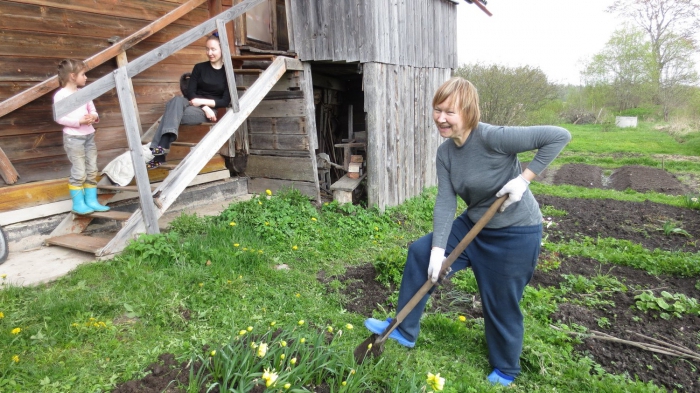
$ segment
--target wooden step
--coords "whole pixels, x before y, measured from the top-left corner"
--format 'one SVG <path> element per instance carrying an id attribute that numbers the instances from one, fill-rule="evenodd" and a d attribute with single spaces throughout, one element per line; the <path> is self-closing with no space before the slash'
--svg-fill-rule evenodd
<path id="1" fill-rule="evenodd" d="M 94 212 L 89 215 L 89 217 L 94 218 L 99 218 L 110 219 L 120 221 L 125 221 L 129 219 L 133 213 L 127 212 L 117 211 L 111 210 L 104 212 Z"/>
<path id="2" fill-rule="evenodd" d="M 257 75 L 261 74 L 264 70 L 256 69 L 234 69 L 234 74 L 246 74 Z"/>
<path id="3" fill-rule="evenodd" d="M 177 142 L 172 142 L 171 145 L 178 146 L 194 147 L 198 144 L 197 143 L 191 142 L 179 142 L 175 141 Z"/>
<path id="4" fill-rule="evenodd" d="M 98 189 L 112 191 L 133 192 L 138 192 L 138 187 L 135 185 L 120 186 L 118 185 L 102 185 L 98 184 L 97 187 Z M 155 190 L 156 186 L 151 186 L 151 190 Z"/>
<path id="5" fill-rule="evenodd" d="M 267 60 L 274 61 L 276 57 L 275 55 L 232 55 L 232 60 L 238 60 L 242 61 L 247 60 Z"/>
<path id="6" fill-rule="evenodd" d="M 110 240 L 109 238 L 96 237 L 78 234 L 69 234 L 50 238 L 45 240 L 45 244 L 55 245 L 78 250 L 95 254 L 107 245 Z"/>

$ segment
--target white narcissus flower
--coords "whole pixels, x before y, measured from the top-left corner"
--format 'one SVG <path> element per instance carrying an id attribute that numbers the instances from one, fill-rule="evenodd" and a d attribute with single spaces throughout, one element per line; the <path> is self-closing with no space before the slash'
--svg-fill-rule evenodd
<path id="1" fill-rule="evenodd" d="M 262 343 L 258 346 L 257 351 L 258 358 L 259 357 L 264 357 L 267 351 L 267 344 L 263 343 Z"/>
<path id="2" fill-rule="evenodd" d="M 265 369 L 261 379 L 265 380 L 266 386 L 267 387 L 269 387 L 274 384 L 277 379 L 278 379 L 278 375 L 275 371 L 274 368 L 271 372 L 269 369 Z"/>
<path id="3" fill-rule="evenodd" d="M 433 390 L 438 391 L 442 391 L 444 387 L 445 379 L 441 377 L 439 373 L 435 374 L 429 373 L 427 375 L 427 383 Z"/>

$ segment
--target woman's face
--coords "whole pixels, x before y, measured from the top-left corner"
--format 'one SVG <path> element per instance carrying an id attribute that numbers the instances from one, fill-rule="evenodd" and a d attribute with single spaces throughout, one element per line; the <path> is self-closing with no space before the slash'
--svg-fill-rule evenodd
<path id="1" fill-rule="evenodd" d="M 454 140 L 461 146 L 465 141 L 467 136 L 471 130 L 466 129 L 465 121 L 460 110 L 458 109 L 459 105 L 454 98 L 450 97 L 435 107 L 433 111 L 433 118 L 441 136 L 445 138 L 449 138 Z"/>
<path id="2" fill-rule="evenodd" d="M 207 41 L 206 45 L 207 55 L 211 63 L 215 63 L 221 61 L 222 55 L 219 41 L 213 39 Z"/>

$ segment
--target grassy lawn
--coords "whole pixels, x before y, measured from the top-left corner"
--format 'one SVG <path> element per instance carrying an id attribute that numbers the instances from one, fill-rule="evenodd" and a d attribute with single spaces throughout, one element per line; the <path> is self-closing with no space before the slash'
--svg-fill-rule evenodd
<path id="1" fill-rule="evenodd" d="M 423 329 L 415 349 L 409 351 L 390 341 L 380 359 L 357 366 L 352 359 L 352 352 L 369 334 L 362 324 L 365 317 L 345 311 L 340 279 L 324 285 L 316 277 L 321 270 L 328 276 L 340 275 L 350 266 L 381 261 L 377 268 L 395 282 L 408 243 L 431 230 L 434 188 L 385 213 L 349 205 L 327 204 L 317 209 L 296 192 L 259 197 L 231 206 L 217 218 L 182 216 L 173 222 L 167 234 L 142 236 L 112 261 L 81 266 L 69 275 L 51 284 L 25 288 L 4 285 L 0 297 L 0 392 L 109 392 L 118 383 L 144 376 L 146 367 L 164 353 L 173 353 L 181 361 L 198 360 L 209 366 L 182 388 L 191 393 L 228 374 L 240 386 L 250 386 L 256 380 L 272 381 L 268 391 L 304 391 L 301 387 L 326 382 L 333 392 L 427 392 L 427 372 L 445 377 L 445 392 L 521 391 L 526 392 L 659 392 L 667 390 L 620 376 L 608 374 L 594 362 L 573 352 L 574 338 L 550 328 L 548 316 L 566 294 L 528 288 L 522 304 L 527 332 L 521 359 L 523 370 L 514 389 L 498 389 L 485 382 L 489 369 L 482 319 L 463 319 L 456 313 L 427 313 L 422 323 Z M 693 155 L 698 152 L 651 128 L 632 131 L 617 130 L 603 133 L 592 126 L 567 127 L 575 134 L 566 156 L 623 153 L 651 157 L 655 154 Z M 557 195 L 628 200 L 646 199 L 683 207 L 682 197 L 549 186 L 533 183 L 533 192 Z M 617 244 L 598 242 L 596 251 L 622 260 L 652 258 L 651 252 L 634 248 L 622 256 Z M 475 286 L 468 274 L 455 277 L 456 286 L 466 297 Z M 586 255 L 590 247 L 568 244 L 551 245 L 572 254 Z M 394 313 L 377 306 L 374 317 L 385 318 Z M 698 259 L 697 253 L 680 258 Z M 267 344 L 262 356 L 260 344 Z"/>

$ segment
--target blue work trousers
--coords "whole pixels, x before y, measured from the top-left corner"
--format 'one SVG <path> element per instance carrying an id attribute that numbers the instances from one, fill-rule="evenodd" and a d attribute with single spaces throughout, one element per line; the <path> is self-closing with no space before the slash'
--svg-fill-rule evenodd
<path id="1" fill-rule="evenodd" d="M 525 287 L 532 277 L 539 255 L 542 233 L 542 224 L 530 226 L 518 226 L 495 229 L 484 228 L 452 265 L 452 273 L 471 266 L 475 276 L 482 301 L 486 341 L 488 346 L 490 365 L 515 378 L 520 372 L 519 358 L 522 351 L 524 330 L 523 317 L 519 305 Z M 428 279 L 427 273 L 432 245 L 432 232 L 420 238 L 410 246 L 399 292 L 398 310 L 402 309 L 419 289 Z M 420 331 L 420 319 L 430 294 L 427 294 L 407 316 L 397 329 L 408 340 L 415 341 Z M 446 256 L 452 251 L 474 225 L 465 212 L 454 221 L 446 248 Z"/>

